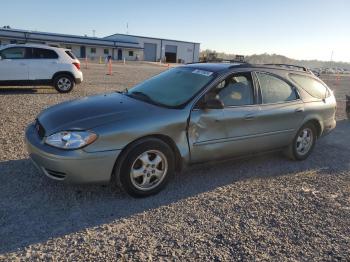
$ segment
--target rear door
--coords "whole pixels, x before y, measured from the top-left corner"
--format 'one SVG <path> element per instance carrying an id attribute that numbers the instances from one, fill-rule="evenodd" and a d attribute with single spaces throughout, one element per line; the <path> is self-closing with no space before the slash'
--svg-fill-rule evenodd
<path id="1" fill-rule="evenodd" d="M 29 50 L 25 47 L 10 47 L 0 51 L 0 55 L 2 58 L 0 61 L 0 81 L 24 81 L 28 80 L 29 74 L 28 69 L 27 50 Z"/>
<path id="2" fill-rule="evenodd" d="M 59 56 L 58 55 L 54 50 L 42 48 L 31 48 L 31 53 L 29 61 L 29 79 L 32 80 L 47 80 L 51 79 L 53 75 L 57 72 L 58 68 L 58 60 Z"/>
<path id="3" fill-rule="evenodd" d="M 304 110 L 304 104 L 300 98 L 296 88 L 289 82 L 277 75 L 266 72 L 254 72 L 259 86 L 260 101 L 261 103 L 259 113 L 257 116 L 257 123 L 260 127 L 260 131 L 263 139 L 261 141 L 260 147 L 263 149 L 272 149 L 285 146 L 291 143 L 296 131 L 299 129 L 305 115 Z"/>

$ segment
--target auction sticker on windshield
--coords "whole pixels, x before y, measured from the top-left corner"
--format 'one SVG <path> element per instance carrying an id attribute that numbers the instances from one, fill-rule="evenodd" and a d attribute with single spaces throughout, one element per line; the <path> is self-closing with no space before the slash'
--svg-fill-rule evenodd
<path id="1" fill-rule="evenodd" d="M 195 70 L 191 72 L 197 74 L 198 74 L 206 76 L 210 76 L 214 73 L 212 72 L 198 69 Z"/>

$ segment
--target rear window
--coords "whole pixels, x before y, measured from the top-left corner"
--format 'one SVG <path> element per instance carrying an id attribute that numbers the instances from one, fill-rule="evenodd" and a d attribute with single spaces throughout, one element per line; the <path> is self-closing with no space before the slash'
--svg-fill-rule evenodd
<path id="1" fill-rule="evenodd" d="M 58 57 L 57 53 L 53 50 L 41 48 L 33 48 L 32 54 L 32 58 L 35 59 L 57 59 Z"/>
<path id="2" fill-rule="evenodd" d="M 73 59 L 76 59 L 75 55 L 70 51 L 67 50 L 65 51 L 68 56 Z"/>
<path id="3" fill-rule="evenodd" d="M 295 74 L 290 74 L 290 78 L 296 83 L 300 86 L 308 93 L 312 96 L 316 98 L 323 99 L 329 96 L 330 94 L 327 87 L 321 82 L 313 78 L 307 76 Z"/>

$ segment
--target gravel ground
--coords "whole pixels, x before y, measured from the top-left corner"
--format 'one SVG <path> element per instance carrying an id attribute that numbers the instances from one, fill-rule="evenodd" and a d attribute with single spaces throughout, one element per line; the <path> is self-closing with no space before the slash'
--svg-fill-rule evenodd
<path id="1" fill-rule="evenodd" d="M 31 89 L 1 88 L 0 93 L 1 126 L 0 138 L 0 260 L 6 261 L 17 260 L 89 261 L 134 260 L 146 261 L 153 260 L 284 260 L 350 260 L 350 123 L 345 119 L 344 106 L 339 102 L 337 115 L 338 125 L 334 132 L 320 140 L 308 160 L 301 162 L 288 161 L 278 153 L 246 159 L 194 166 L 177 175 L 163 192 L 147 199 L 133 199 L 112 186 L 90 186 L 62 185 L 39 174 L 28 158 L 23 142 L 24 129 L 44 107 L 67 100 L 92 94 L 123 89 L 167 68 L 137 63 L 125 65 L 114 65 L 114 76 L 105 76 L 106 67 L 92 63 L 84 72 L 85 82 L 68 95 L 61 95 L 49 88 Z M 325 80 L 334 90 L 340 101 L 346 93 L 350 94 L 350 78 L 343 77 L 339 82 L 329 76 Z"/>

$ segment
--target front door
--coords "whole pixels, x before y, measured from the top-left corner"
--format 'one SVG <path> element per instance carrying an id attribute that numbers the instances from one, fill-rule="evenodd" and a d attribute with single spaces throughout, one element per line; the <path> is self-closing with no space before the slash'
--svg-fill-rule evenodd
<path id="1" fill-rule="evenodd" d="M 28 80 L 28 63 L 26 58 L 26 54 L 27 48 L 23 47 L 11 47 L 0 51 L 1 60 L 0 61 L 0 81 L 11 81 Z"/>
<path id="2" fill-rule="evenodd" d="M 224 109 L 206 110 L 193 110 L 191 114 L 189 133 L 189 137 L 191 153 L 191 162 L 197 162 L 227 158 L 246 153 L 255 151 L 257 147 L 256 141 L 260 131 L 256 118 L 260 106 L 256 103 L 255 88 L 252 81 L 251 73 L 247 73 L 239 73 L 231 75 L 208 92 L 207 96 L 219 98 L 224 104 Z"/>

